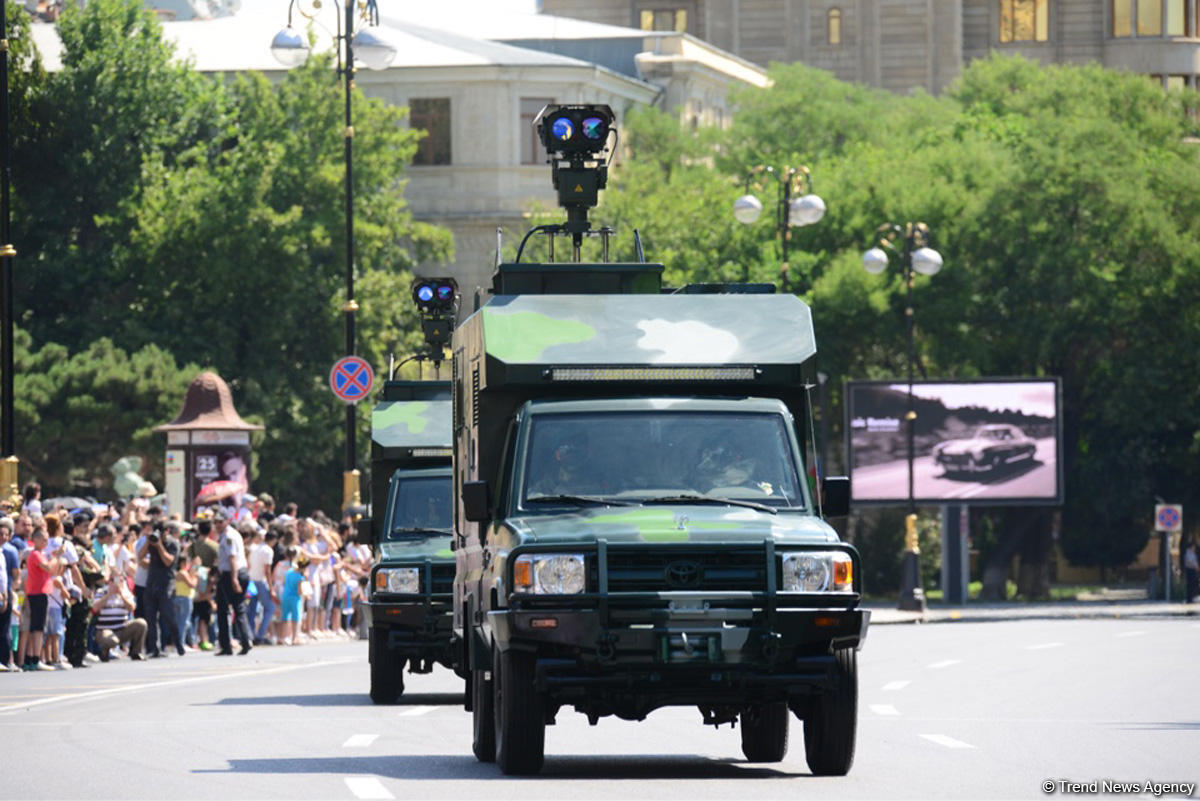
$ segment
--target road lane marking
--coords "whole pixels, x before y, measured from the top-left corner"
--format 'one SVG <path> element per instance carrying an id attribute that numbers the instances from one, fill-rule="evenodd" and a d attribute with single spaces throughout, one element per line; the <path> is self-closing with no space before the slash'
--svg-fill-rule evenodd
<path id="1" fill-rule="evenodd" d="M 401 712 L 400 711 L 399 716 L 417 716 L 426 714 L 438 708 L 435 706 L 416 706 L 412 708 Z"/>
<path id="2" fill-rule="evenodd" d="M 348 748 L 363 747 L 368 747 L 380 736 L 376 734 L 357 734 L 350 737 L 342 746 Z"/>
<path id="3" fill-rule="evenodd" d="M 948 748 L 955 749 L 973 749 L 974 746 L 956 739 L 940 734 L 921 734 L 920 737 Z"/>
<path id="4" fill-rule="evenodd" d="M 344 777 L 345 784 L 358 799 L 391 799 L 395 798 L 382 784 L 378 779 L 371 777 Z"/>
<path id="5" fill-rule="evenodd" d="M 882 691 L 895 691 L 903 689 L 911 683 L 911 681 L 905 680 L 899 680 L 890 682 L 882 687 Z"/>
<path id="6" fill-rule="evenodd" d="M 873 705 L 869 705 L 870 710 L 879 716 L 897 716 L 900 714 L 894 705 L 880 704 L 875 704 Z"/>
<path id="7" fill-rule="evenodd" d="M 222 674 L 187 677 L 173 680 L 116 686 L 92 691 L 68 694 L 5 705 L 0 705 L 0 715 L 12 714 L 32 707 L 75 700 L 95 698 L 144 690 L 203 683 L 225 679 L 241 679 L 245 677 L 267 675 L 341 664 L 360 661 L 359 656 L 339 659 L 262 669 L 232 670 Z"/>
<path id="8" fill-rule="evenodd" d="M 1135 631 L 1122 632 L 1115 635 L 1118 638 L 1125 638 L 1138 636 L 1145 635 L 1147 632 L 1143 630 L 1137 630 Z"/>
<path id="9" fill-rule="evenodd" d="M 1049 642 L 1030 646 L 1027 647 L 1027 650 L 1045 650 L 1060 647 L 1064 644 L 1060 642 Z"/>
<path id="10" fill-rule="evenodd" d="M 927 665 L 927 668 L 932 669 L 940 669 L 962 663 L 962 660 L 956 659 L 948 659 Z"/>

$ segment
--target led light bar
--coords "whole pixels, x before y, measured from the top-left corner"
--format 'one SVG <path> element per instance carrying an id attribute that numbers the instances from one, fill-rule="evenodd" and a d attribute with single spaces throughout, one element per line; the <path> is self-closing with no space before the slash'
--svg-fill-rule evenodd
<path id="1" fill-rule="evenodd" d="M 410 455 L 414 458 L 448 458 L 453 456 L 453 448 L 413 448 Z"/>
<path id="2" fill-rule="evenodd" d="M 572 367 L 568 368 L 551 368 L 549 377 L 551 381 L 574 382 L 627 382 L 654 381 L 675 382 L 698 381 L 753 381 L 758 373 L 754 367 Z"/>

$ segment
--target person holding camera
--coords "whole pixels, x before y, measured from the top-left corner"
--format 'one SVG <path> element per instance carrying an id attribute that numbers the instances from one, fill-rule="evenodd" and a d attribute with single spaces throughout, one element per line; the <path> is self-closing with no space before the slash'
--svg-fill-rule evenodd
<path id="1" fill-rule="evenodd" d="M 98 588 L 92 599 L 91 608 L 95 616 L 95 637 L 101 661 L 108 662 L 115 650 L 124 644 L 128 644 L 130 658 L 134 660 L 145 660 L 143 649 L 147 631 L 145 619 L 131 617 L 136 602 L 128 588 L 127 579 L 117 569 L 111 569 L 104 584 Z"/>
<path id="2" fill-rule="evenodd" d="M 146 646 L 147 655 L 153 658 L 165 657 L 166 636 L 160 650 L 158 639 L 160 630 L 170 635 L 179 656 L 184 656 L 185 652 L 174 609 L 173 595 L 175 580 L 175 568 L 180 549 L 177 526 L 164 524 L 160 521 L 155 523 L 138 553 L 139 561 L 149 556 L 146 584 L 143 597 L 147 625 Z"/>

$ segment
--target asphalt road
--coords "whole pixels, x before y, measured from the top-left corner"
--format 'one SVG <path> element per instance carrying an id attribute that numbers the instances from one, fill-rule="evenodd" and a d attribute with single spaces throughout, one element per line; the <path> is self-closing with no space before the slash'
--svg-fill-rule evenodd
<path id="1" fill-rule="evenodd" d="M 541 777 L 509 779 L 470 755 L 470 716 L 461 709 L 460 682 L 447 671 L 408 677 L 408 692 L 399 706 L 375 707 L 368 702 L 365 642 L 337 642 L 294 648 L 259 648 L 243 659 L 197 654 L 145 663 L 113 662 L 83 671 L 0 675 L 0 732 L 4 732 L 0 798 L 45 799 L 564 799 L 909 799 L 1040 798 L 1046 781 L 1196 782 L 1200 777 L 1200 694 L 1194 689 L 1200 658 L 1200 622 L 1181 620 L 1075 620 L 876 627 L 870 634 L 860 659 L 860 723 L 856 764 L 847 778 L 812 778 L 804 762 L 800 723 L 792 720 L 790 754 L 778 765 L 747 764 L 741 757 L 737 730 L 704 728 L 695 709 L 663 709 L 641 724 L 605 719 L 592 729 L 582 716 L 565 709 L 547 733 L 547 762 Z"/>
<path id="2" fill-rule="evenodd" d="M 972 474 L 948 474 L 934 462 L 932 455 L 919 455 L 913 460 L 915 498 L 968 502 L 1000 497 L 1054 497 L 1057 471 L 1057 456 L 1054 438 L 1037 439 L 1037 450 L 1033 459 L 1004 466 L 988 473 Z M 853 471 L 852 490 L 854 500 L 907 499 L 907 459 L 901 459 L 880 464 L 857 468 Z"/>

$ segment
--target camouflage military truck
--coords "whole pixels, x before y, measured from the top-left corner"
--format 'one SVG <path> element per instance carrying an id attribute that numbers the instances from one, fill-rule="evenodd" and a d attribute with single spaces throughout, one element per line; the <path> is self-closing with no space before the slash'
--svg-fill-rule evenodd
<path id="1" fill-rule="evenodd" d="M 449 381 L 388 381 L 384 388 L 382 401 L 373 409 L 372 416 L 371 534 L 380 556 L 372 569 L 369 584 L 370 627 L 369 631 L 370 697 L 377 704 L 395 703 L 404 690 L 403 674 L 406 664 L 413 673 L 428 673 L 435 662 L 455 670 L 461 649 L 453 635 L 450 606 L 454 564 L 451 543 L 451 407 Z"/>
<path id="2" fill-rule="evenodd" d="M 869 613 L 860 610 L 859 555 L 824 521 L 805 477 L 806 381 L 816 349 L 809 307 L 794 296 L 716 288 L 661 294 L 659 264 L 501 264 L 494 278 L 493 296 L 455 330 L 453 342 L 455 537 L 454 624 L 470 674 L 475 756 L 511 774 L 536 773 L 544 763 L 545 729 L 565 706 L 595 721 L 609 714 L 636 721 L 663 706 L 696 706 L 705 724 L 740 723 L 742 751 L 751 762 L 781 761 L 788 750 L 789 710 L 802 720 L 807 761 L 815 775 L 845 775 L 853 760 L 857 711 L 856 652 L 865 638 Z M 845 478 L 830 478 L 823 483 L 824 515 L 846 515 L 850 487 Z"/>

